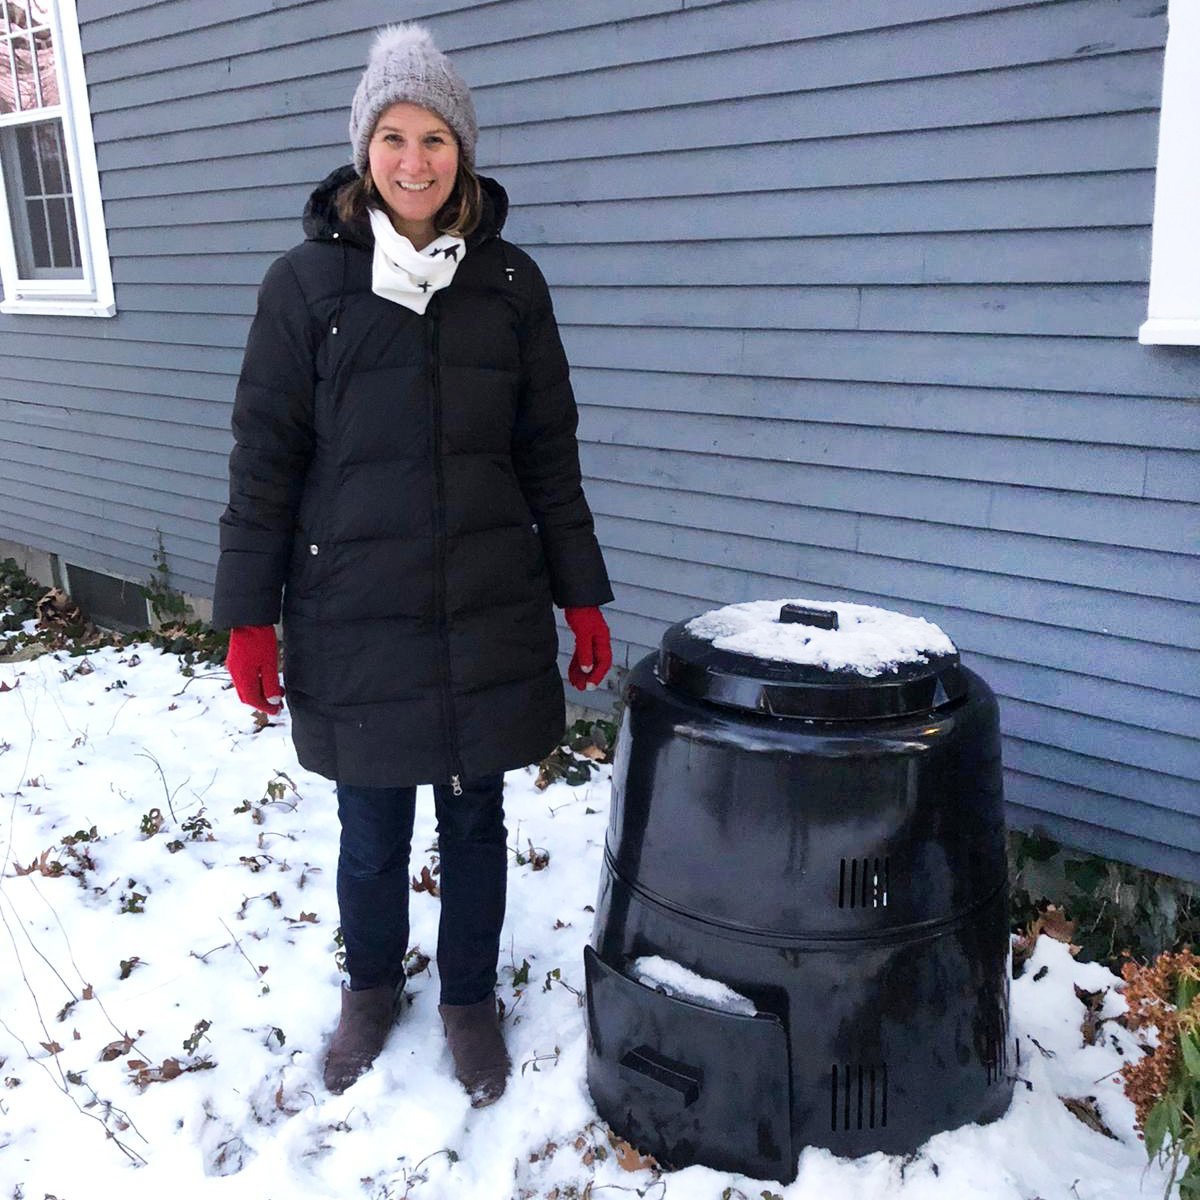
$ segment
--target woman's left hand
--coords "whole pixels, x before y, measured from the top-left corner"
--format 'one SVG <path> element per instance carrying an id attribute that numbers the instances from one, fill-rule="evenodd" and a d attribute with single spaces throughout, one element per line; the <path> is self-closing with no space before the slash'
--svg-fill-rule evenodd
<path id="1" fill-rule="evenodd" d="M 575 636 L 575 650 L 568 668 L 568 678 L 573 687 L 580 691 L 598 686 L 611 667 L 612 657 L 610 633 L 607 624 L 598 607 L 568 608 L 564 610 L 565 620 Z"/>

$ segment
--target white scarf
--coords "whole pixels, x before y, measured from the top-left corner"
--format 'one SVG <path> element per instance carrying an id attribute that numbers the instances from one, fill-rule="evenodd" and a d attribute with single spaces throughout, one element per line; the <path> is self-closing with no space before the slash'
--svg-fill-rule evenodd
<path id="1" fill-rule="evenodd" d="M 370 208 L 369 215 L 375 242 L 373 265 L 372 291 L 381 297 L 400 304 L 419 314 L 424 314 L 433 293 L 449 285 L 465 253 L 465 240 L 449 235 L 442 235 L 418 252 L 407 237 L 397 232 L 388 217 L 378 209 Z"/>

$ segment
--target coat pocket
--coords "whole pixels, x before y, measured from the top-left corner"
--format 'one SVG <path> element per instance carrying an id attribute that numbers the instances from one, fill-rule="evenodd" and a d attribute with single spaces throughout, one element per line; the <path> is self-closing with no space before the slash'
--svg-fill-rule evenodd
<path id="1" fill-rule="evenodd" d="M 301 610 L 308 615 L 316 615 L 317 594 L 324 571 L 323 558 L 327 559 L 327 547 L 317 540 L 316 536 L 308 531 L 297 529 L 294 534 L 284 599 L 285 608 L 295 611 Z"/>

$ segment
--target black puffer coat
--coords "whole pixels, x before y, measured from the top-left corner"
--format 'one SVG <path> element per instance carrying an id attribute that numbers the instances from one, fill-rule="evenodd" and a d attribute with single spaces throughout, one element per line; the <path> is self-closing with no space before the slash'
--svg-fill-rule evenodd
<path id="1" fill-rule="evenodd" d="M 224 627 L 283 622 L 285 686 L 299 761 L 308 769 L 352 785 L 391 786 L 470 778 L 536 761 L 553 747 L 565 728 L 553 606 L 595 606 L 613 598 L 580 481 L 574 400 L 546 283 L 532 258 L 499 237 L 508 205 L 502 187 L 485 179 L 485 214 L 450 285 L 434 295 L 424 316 L 372 293 L 373 238 L 368 224 L 349 226 L 335 214 L 334 194 L 354 173 L 344 166 L 314 191 L 303 219 L 307 239 L 271 265 L 261 287 L 234 404 L 229 505 L 222 518 L 213 624 Z"/>

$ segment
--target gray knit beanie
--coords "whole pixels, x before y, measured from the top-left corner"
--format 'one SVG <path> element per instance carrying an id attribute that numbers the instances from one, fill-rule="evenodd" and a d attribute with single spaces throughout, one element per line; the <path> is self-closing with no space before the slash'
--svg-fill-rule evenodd
<path id="1" fill-rule="evenodd" d="M 361 177 L 368 170 L 368 146 L 380 113 L 396 102 L 409 102 L 433 111 L 445 121 L 457 137 L 462 155 L 468 164 L 473 164 L 478 128 L 473 104 L 468 87 L 446 57 L 435 46 L 430 33 L 416 22 L 381 28 L 373 44 L 367 66 L 357 87 L 352 103 L 349 129 L 354 165 Z"/>

